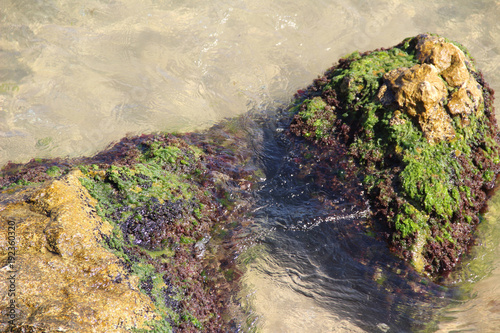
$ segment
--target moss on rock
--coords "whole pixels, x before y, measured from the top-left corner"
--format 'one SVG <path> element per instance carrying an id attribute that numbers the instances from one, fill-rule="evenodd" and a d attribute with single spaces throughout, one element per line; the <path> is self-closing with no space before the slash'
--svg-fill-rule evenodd
<path id="1" fill-rule="evenodd" d="M 298 98 L 291 110 L 296 113 L 290 128 L 292 133 L 306 138 L 321 146 L 345 145 L 348 155 L 354 158 L 359 168 L 357 174 L 366 189 L 377 221 L 382 222 L 380 230 L 388 239 L 392 250 L 399 256 L 407 260 L 420 272 L 435 276 L 448 272 L 453 268 L 472 240 L 472 233 L 479 220 L 479 212 L 485 205 L 488 191 L 494 187 L 496 177 L 500 170 L 499 137 L 493 110 L 493 93 L 463 47 L 439 36 L 423 34 L 406 40 L 392 48 L 363 53 L 354 53 L 329 70 Z"/>
<path id="2" fill-rule="evenodd" d="M 71 262 L 58 263 L 60 270 L 67 268 L 71 273 L 68 286 L 40 273 L 36 277 L 47 290 L 36 289 L 37 294 L 29 288 L 30 282 L 24 279 L 18 280 L 18 288 L 23 290 L 28 299 L 39 297 L 41 304 L 17 317 L 15 329 L 43 327 L 48 331 L 56 330 L 42 325 L 51 314 L 57 324 L 72 319 L 73 312 L 80 317 L 81 326 L 68 326 L 72 331 L 87 332 L 89 323 L 100 321 L 99 331 L 171 332 L 178 331 L 222 332 L 228 329 L 231 320 L 222 316 L 230 297 L 231 284 L 237 280 L 238 273 L 231 259 L 220 260 L 219 256 L 231 255 L 211 252 L 207 244 L 222 228 L 228 235 L 235 219 L 242 223 L 244 210 L 251 202 L 248 191 L 259 173 L 252 163 L 251 135 L 241 123 L 249 120 L 241 117 L 217 125 L 207 132 L 181 135 L 166 134 L 146 135 L 124 139 L 94 157 L 63 160 L 33 160 L 25 165 L 9 164 L 2 169 L 0 181 L 4 193 L 0 194 L 1 205 L 26 199 L 32 210 L 43 212 L 38 221 L 34 218 L 26 233 L 26 242 L 21 242 L 19 254 L 31 246 L 27 240 L 33 236 L 32 243 L 46 242 L 38 247 L 46 250 L 33 254 L 35 261 L 23 260 L 19 263 L 26 272 L 38 270 L 32 266 L 47 255 L 77 260 L 74 266 Z M 63 212 L 51 210 L 49 206 L 56 202 L 69 200 L 62 191 L 48 195 L 37 190 L 40 186 L 44 189 L 65 182 L 68 177 L 77 182 L 83 192 L 92 197 L 87 200 L 68 202 Z M 92 214 L 102 224 L 79 228 L 87 217 L 82 215 L 67 223 L 68 230 L 61 229 L 58 224 L 46 221 L 48 217 L 60 218 L 74 207 L 75 211 L 81 206 Z M 67 314 L 54 312 L 60 301 L 44 293 L 52 293 L 52 289 L 76 288 Z M 131 287 L 137 300 L 131 300 L 124 290 L 121 304 L 119 295 L 112 292 L 121 286 Z M 0 214 L 0 228 L 6 225 L 10 210 L 4 209 Z M 87 274 L 102 282 L 94 293 L 92 283 L 85 280 Z M 85 313 L 72 310 L 79 301 Z M 36 236 L 34 223 L 44 223 Z M 42 306 L 47 316 L 34 315 Z M 4 298 L 0 304 L 3 310 L 8 299 Z M 86 263 L 81 268 L 80 259 Z"/>

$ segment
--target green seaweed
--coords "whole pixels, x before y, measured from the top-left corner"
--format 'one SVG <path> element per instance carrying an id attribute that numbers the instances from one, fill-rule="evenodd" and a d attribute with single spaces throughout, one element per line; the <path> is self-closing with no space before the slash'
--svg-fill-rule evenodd
<path id="1" fill-rule="evenodd" d="M 339 91 L 347 103 L 356 106 L 364 106 L 371 105 L 380 86 L 382 75 L 391 70 L 402 67 L 410 67 L 417 63 L 414 56 L 399 48 L 391 48 L 393 49 L 382 51 L 376 51 L 364 56 L 362 56 L 355 52 L 348 59 L 352 61 L 348 69 L 336 69 L 332 74 L 331 84 L 326 85 L 325 90 L 334 88 Z"/>
<path id="2" fill-rule="evenodd" d="M 314 132 L 308 132 L 304 133 L 304 137 L 310 137 L 312 136 L 318 139 L 320 139 L 327 135 L 330 131 L 332 127 L 335 120 L 334 113 L 330 112 L 325 112 L 325 107 L 328 105 L 319 97 L 314 97 L 314 98 L 305 100 L 303 103 L 306 107 L 298 113 L 303 120 L 307 124 L 314 128 Z"/>
<path id="3" fill-rule="evenodd" d="M 104 165 L 81 165 L 80 169 L 86 177 L 80 179 L 81 183 L 98 202 L 97 211 L 100 216 L 110 222 L 114 226 L 112 234 L 107 239 L 106 245 L 118 256 L 131 265 L 130 273 L 139 277 L 142 284 L 149 279 L 152 283 L 148 292 L 155 304 L 158 312 L 162 319 L 158 321 L 149 323 L 151 330 L 135 330 L 135 332 L 171 332 L 172 328 L 169 322 L 179 325 L 184 321 L 189 321 L 194 327 L 201 328 L 203 324 L 190 312 L 179 313 L 168 307 L 165 297 L 173 297 L 180 301 L 183 297 L 182 287 L 188 282 L 177 281 L 174 288 L 176 296 L 166 296 L 164 291 L 166 286 L 162 278 L 167 272 L 160 272 L 147 261 L 130 258 L 126 252 L 139 247 L 133 244 L 135 238 L 132 234 L 129 239 L 125 239 L 121 227 L 128 218 L 132 217 L 139 221 L 143 218 L 139 213 L 133 213 L 135 208 L 150 205 L 151 202 L 193 202 L 196 193 L 201 192 L 197 185 L 190 180 L 194 177 L 199 177 L 203 174 L 202 166 L 197 164 L 203 156 L 202 150 L 193 146 L 184 146 L 180 147 L 162 142 L 152 142 L 137 159 L 136 163 L 126 166 Z M 165 244 L 163 248 L 153 251 L 143 249 L 149 258 L 155 258 L 159 262 L 169 263 L 176 253 L 176 246 L 191 246 L 197 241 L 193 237 L 181 235 L 179 242 L 169 245 Z M 192 218 L 185 221 L 175 221 L 179 224 L 188 222 L 197 225 L 199 220 L 204 216 L 203 210 L 204 204 L 198 202 Z"/>
<path id="4" fill-rule="evenodd" d="M 132 327 L 131 332 L 136 333 L 170 333 L 174 331 L 168 321 L 168 320 L 167 316 L 163 318 L 158 320 L 146 322 L 145 324 L 150 328 L 146 329 L 141 329 L 133 328 Z"/>
<path id="5" fill-rule="evenodd" d="M 406 39 L 399 45 L 390 49 L 364 53 L 354 52 L 316 81 L 314 88 L 291 108 L 297 112 L 291 127 L 293 132 L 319 144 L 331 144 L 338 135 L 346 139 L 350 155 L 355 157 L 365 175 L 362 179 L 369 196 L 381 205 L 388 226 L 394 230 L 391 242 L 396 245 L 400 254 L 408 250 L 411 255 L 409 259 L 420 272 L 424 269 L 423 253 L 428 250 L 426 245 L 436 241 L 458 253 L 467 240 L 460 240 L 461 246 L 455 240 L 454 228 L 462 221 L 470 225 L 477 220 L 468 213 L 474 211 L 478 199 L 477 188 L 471 189 L 470 184 L 479 174 L 483 182 L 492 183 L 497 176 L 500 159 L 498 138 L 486 113 L 487 107 L 484 103 L 473 113 L 468 115 L 465 124 L 459 116 L 455 116 L 452 123 L 456 136 L 451 140 L 443 140 L 437 143 L 428 141 L 416 121 L 395 106 L 384 106 L 377 97 L 385 73 L 401 67 L 409 68 L 419 63 L 415 56 L 415 46 L 421 36 Z M 466 54 L 466 66 L 474 77 L 481 80 L 466 49 L 458 43 L 453 43 Z M 488 88 L 483 88 L 486 101 L 489 97 Z M 324 138 L 331 135 L 331 141 Z M 463 217 L 458 212 L 465 212 Z"/>
<path id="6" fill-rule="evenodd" d="M 62 173 L 61 169 L 59 167 L 55 166 L 50 166 L 46 171 L 47 175 L 51 176 L 52 177 L 56 177 L 61 175 Z"/>
<path id="7" fill-rule="evenodd" d="M 142 163 L 137 163 L 133 167 L 112 165 L 101 170 L 96 164 L 90 168 L 82 166 L 81 171 L 89 177 L 81 180 L 83 185 L 87 188 L 92 196 L 99 201 L 99 210 L 103 216 L 116 211 L 121 207 L 126 206 L 132 208 L 150 202 L 151 198 L 156 198 L 159 202 L 174 201 L 181 199 L 192 199 L 194 190 L 193 185 L 188 182 L 190 175 L 165 169 L 163 163 L 174 163 L 179 159 L 186 162 L 192 160 L 196 152 L 192 151 L 181 156 L 181 150 L 177 147 L 160 147 L 154 144 L 150 150 L 141 157 Z M 120 196 L 115 196 L 118 191 Z"/>
<path id="8" fill-rule="evenodd" d="M 0 84 L 0 94 L 12 93 L 15 92 L 19 91 L 19 87 L 18 85 L 14 83 L 9 83 L 8 82 Z"/>

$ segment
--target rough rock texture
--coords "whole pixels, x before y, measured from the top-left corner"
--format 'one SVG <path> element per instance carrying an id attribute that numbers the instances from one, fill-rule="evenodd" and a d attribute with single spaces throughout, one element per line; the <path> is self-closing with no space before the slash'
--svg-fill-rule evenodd
<path id="1" fill-rule="evenodd" d="M 256 166 L 253 145 L 263 137 L 257 126 L 246 126 L 248 119 L 243 117 L 217 125 L 203 133 L 145 135 L 125 139 L 95 157 L 66 160 L 34 160 L 25 165 L 8 164 L 0 172 L 0 238 L 1 252 L 0 285 L 3 291 L 0 306 L 3 315 L 9 315 L 11 300 L 15 302 L 14 332 L 74 331 L 79 332 L 116 332 L 133 327 L 135 332 L 221 332 L 239 329 L 224 315 L 234 284 L 240 274 L 233 261 L 240 245 L 231 241 L 238 236 L 238 227 L 250 223 L 246 213 L 252 201 L 252 189 L 262 172 Z M 298 164 L 297 177 L 320 183 L 322 205 L 344 210 L 343 204 L 356 205 L 361 222 L 350 229 L 354 232 L 366 232 L 365 212 L 372 208 L 374 230 L 387 239 L 393 252 L 410 262 L 417 271 L 434 277 L 451 270 L 469 245 L 482 208 L 500 170 L 500 142 L 492 106 L 493 94 L 463 47 L 437 36 L 419 35 L 389 49 L 353 54 L 329 70 L 305 91 L 300 91 L 292 108 L 293 161 Z M 345 202 L 329 199 L 328 193 L 340 194 Z M 15 254 L 9 253 L 10 241 L 18 246 Z"/>
<path id="2" fill-rule="evenodd" d="M 80 183 L 81 172 L 75 171 L 58 180 L 53 180 L 42 185 L 15 190 L 5 190 L 0 193 L 0 282 L 1 296 L 0 309 L 3 318 L 14 318 L 13 332 L 46 332 L 59 331 L 82 332 L 124 332 L 131 327 L 146 328 L 146 321 L 156 320 L 155 307 L 149 298 L 140 292 L 138 279 L 128 274 L 116 256 L 103 246 L 102 237 L 111 234 L 111 225 L 97 216 L 94 206 L 96 202 Z M 15 317 L 8 317 L 10 300 L 15 300 Z M 9 322 L 2 320 L 1 331 L 7 331 Z M 16 252 L 9 251 L 10 240 L 15 242 Z M 9 296 L 6 290 L 12 290 L 13 294 Z"/>
<path id="3" fill-rule="evenodd" d="M 435 277 L 448 272 L 454 267 L 473 239 L 473 231 L 479 220 L 479 212 L 485 206 L 489 191 L 493 188 L 500 169 L 500 143 L 493 107 L 493 94 L 467 52 L 462 46 L 439 36 L 424 34 L 406 40 L 392 48 L 363 53 L 354 53 L 329 70 L 305 91 L 299 91 L 295 104 L 290 108 L 295 115 L 290 128 L 290 132 L 327 149 L 345 150 L 358 167 L 357 171 L 350 170 L 364 186 L 373 211 L 376 230 L 389 241 L 391 249 L 399 256 L 409 261 L 417 271 Z M 331 165 L 333 171 L 339 166 Z"/>
<path id="4" fill-rule="evenodd" d="M 234 262 L 239 247 L 230 240 L 248 220 L 243 214 L 251 201 L 249 191 L 259 172 L 252 164 L 252 143 L 259 139 L 258 129 L 254 133 L 245 125 L 248 119 L 240 117 L 222 123 L 203 133 L 145 135 L 124 139 L 94 157 L 73 159 L 33 160 L 26 165 L 8 164 L 0 171 L 0 221 L 2 250 L 7 249 L 9 223 L 16 223 L 16 233 L 12 236 L 18 247 L 14 265 L 21 271 L 15 281 L 17 311 L 13 328 L 15 332 L 55 332 L 60 329 L 73 332 L 119 332 L 132 327 L 134 332 L 223 332 L 233 330 L 232 318 L 223 317 L 224 310 L 230 306 L 235 284 L 240 274 Z M 2 254 L 1 289 L 9 288 L 8 252 Z M 10 311 L 8 293 L 2 293 L 0 308 L 4 314 Z"/>
<path id="5" fill-rule="evenodd" d="M 448 94 L 446 85 L 435 66 L 427 64 L 415 65 L 410 68 L 399 68 L 389 72 L 384 75 L 384 82 L 379 91 L 379 97 L 383 105 L 387 106 L 395 102 L 399 108 L 417 122 L 428 140 L 434 142 L 453 139 L 455 135 L 451 117 L 446 111 L 444 107 L 444 103 Z M 398 116 L 394 121 L 402 121 Z"/>
<path id="6" fill-rule="evenodd" d="M 441 37 L 429 35 L 422 35 L 418 40 L 417 44 L 415 47 L 416 57 L 420 63 L 428 63 L 434 65 L 443 79 L 452 87 L 460 87 L 470 79 L 470 74 L 467 66 L 472 66 L 470 59 L 467 59 L 463 51 L 458 48 L 457 46 Z"/>
<path id="7" fill-rule="evenodd" d="M 459 115 L 464 125 L 468 125 L 468 115 L 473 114 L 480 115 L 483 99 L 482 92 L 479 85 L 467 68 L 471 63 L 458 47 L 436 36 L 428 36 L 420 39 L 415 47 L 415 55 L 420 63 L 408 68 L 402 67 L 383 74 L 384 83 L 380 88 L 378 96 L 384 106 L 388 106 L 393 103 L 417 122 L 429 142 L 433 143 L 442 140 L 450 140 L 456 137 L 452 122 L 452 117 Z M 448 94 L 448 88 L 453 91 Z"/>

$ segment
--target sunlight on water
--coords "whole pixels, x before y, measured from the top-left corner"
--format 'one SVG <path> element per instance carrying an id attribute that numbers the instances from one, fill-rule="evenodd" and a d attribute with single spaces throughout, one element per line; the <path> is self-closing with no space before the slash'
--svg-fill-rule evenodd
<path id="1" fill-rule="evenodd" d="M 461 286 L 465 293 L 471 297 L 457 302 L 444 312 L 442 321 L 439 326 L 439 332 L 497 332 L 500 324 L 500 222 L 500 193 L 497 193 L 490 202 L 488 212 L 485 216 L 485 220 L 479 227 L 477 232 L 479 240 L 479 245 L 472 249 L 470 256 L 464 263 L 458 272 L 452 276 L 453 282 Z"/>
<path id="2" fill-rule="evenodd" d="M 260 258 L 249 267 L 243 281 L 244 287 L 243 293 L 245 296 L 242 301 L 243 305 L 249 312 L 248 324 L 252 325 L 252 319 L 258 322 L 253 325 L 258 325 L 260 332 L 278 333 L 297 332 L 305 333 L 332 332 L 365 332 L 349 321 L 317 304 L 314 299 L 297 292 L 289 287 L 295 283 L 284 269 L 264 258 L 269 256 L 261 252 Z M 273 271 L 273 278 L 265 273 Z"/>
<path id="3" fill-rule="evenodd" d="M 23 162 L 35 157 L 91 155 L 127 134 L 162 131 L 185 131 L 206 128 L 220 120 L 250 111 L 274 110 L 286 104 L 297 89 L 303 88 L 341 57 L 355 50 L 363 51 L 395 45 L 405 38 L 423 32 L 434 32 L 464 44 L 470 51 L 491 86 L 500 90 L 500 23 L 500 1 L 489 0 L 469 1 L 336 0 L 330 1 L 285 0 L 191 1 L 169 0 L 92 0 L 88 1 L 64 0 L 41 1 L 29 0 L 0 0 L 0 165 L 8 161 Z M 259 289 L 247 304 L 266 332 L 306 332 L 305 326 L 312 332 L 359 331 L 348 317 L 318 304 L 322 290 L 309 294 L 299 293 L 281 265 L 271 277 L 263 273 L 267 265 L 264 259 L 253 264 L 244 280 Z M 498 243 L 485 231 L 486 252 L 477 252 L 475 261 L 451 284 L 465 289 L 463 300 L 455 302 L 444 314 L 438 329 L 444 332 L 466 329 L 475 332 L 493 331 L 499 326 L 500 270 Z M 496 201 L 489 214 L 492 225 L 500 219 Z M 375 328 L 381 332 L 389 330 L 382 321 Z"/>
<path id="4" fill-rule="evenodd" d="M 92 154 L 128 133 L 189 130 L 206 127 L 221 119 L 254 110 L 277 107 L 290 100 L 296 90 L 307 85 L 340 57 L 355 50 L 367 50 L 383 46 L 391 46 L 408 36 L 427 31 L 439 33 L 468 45 L 493 87 L 500 81 L 494 74 L 499 58 L 496 46 L 500 38 L 497 24 L 498 2 L 489 1 L 475 2 L 420 1 L 410 4 L 400 1 L 323 1 L 311 3 L 303 0 L 291 1 L 145 1 L 115 0 L 64 1 L 0 0 L 0 165 L 9 160 L 21 162 L 37 156 L 41 157 Z"/>

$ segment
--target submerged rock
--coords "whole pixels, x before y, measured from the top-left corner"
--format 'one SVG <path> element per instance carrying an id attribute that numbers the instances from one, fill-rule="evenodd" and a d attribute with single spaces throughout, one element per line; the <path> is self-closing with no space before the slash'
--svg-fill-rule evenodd
<path id="1" fill-rule="evenodd" d="M 365 188 L 377 223 L 373 226 L 388 240 L 391 248 L 397 255 L 409 261 L 417 271 L 434 277 L 450 272 L 472 241 L 474 228 L 480 221 L 479 213 L 485 206 L 488 193 L 494 186 L 500 167 L 500 141 L 493 108 L 493 92 L 488 86 L 465 49 L 460 45 L 438 36 L 423 34 L 406 40 L 392 48 L 363 53 L 354 53 L 329 70 L 305 91 L 301 91 L 292 109 L 295 115 L 290 128 L 291 132 L 308 140 L 323 148 L 341 150 L 339 146 L 345 147 L 346 154 L 357 166 L 357 171 L 352 170 Z"/>

